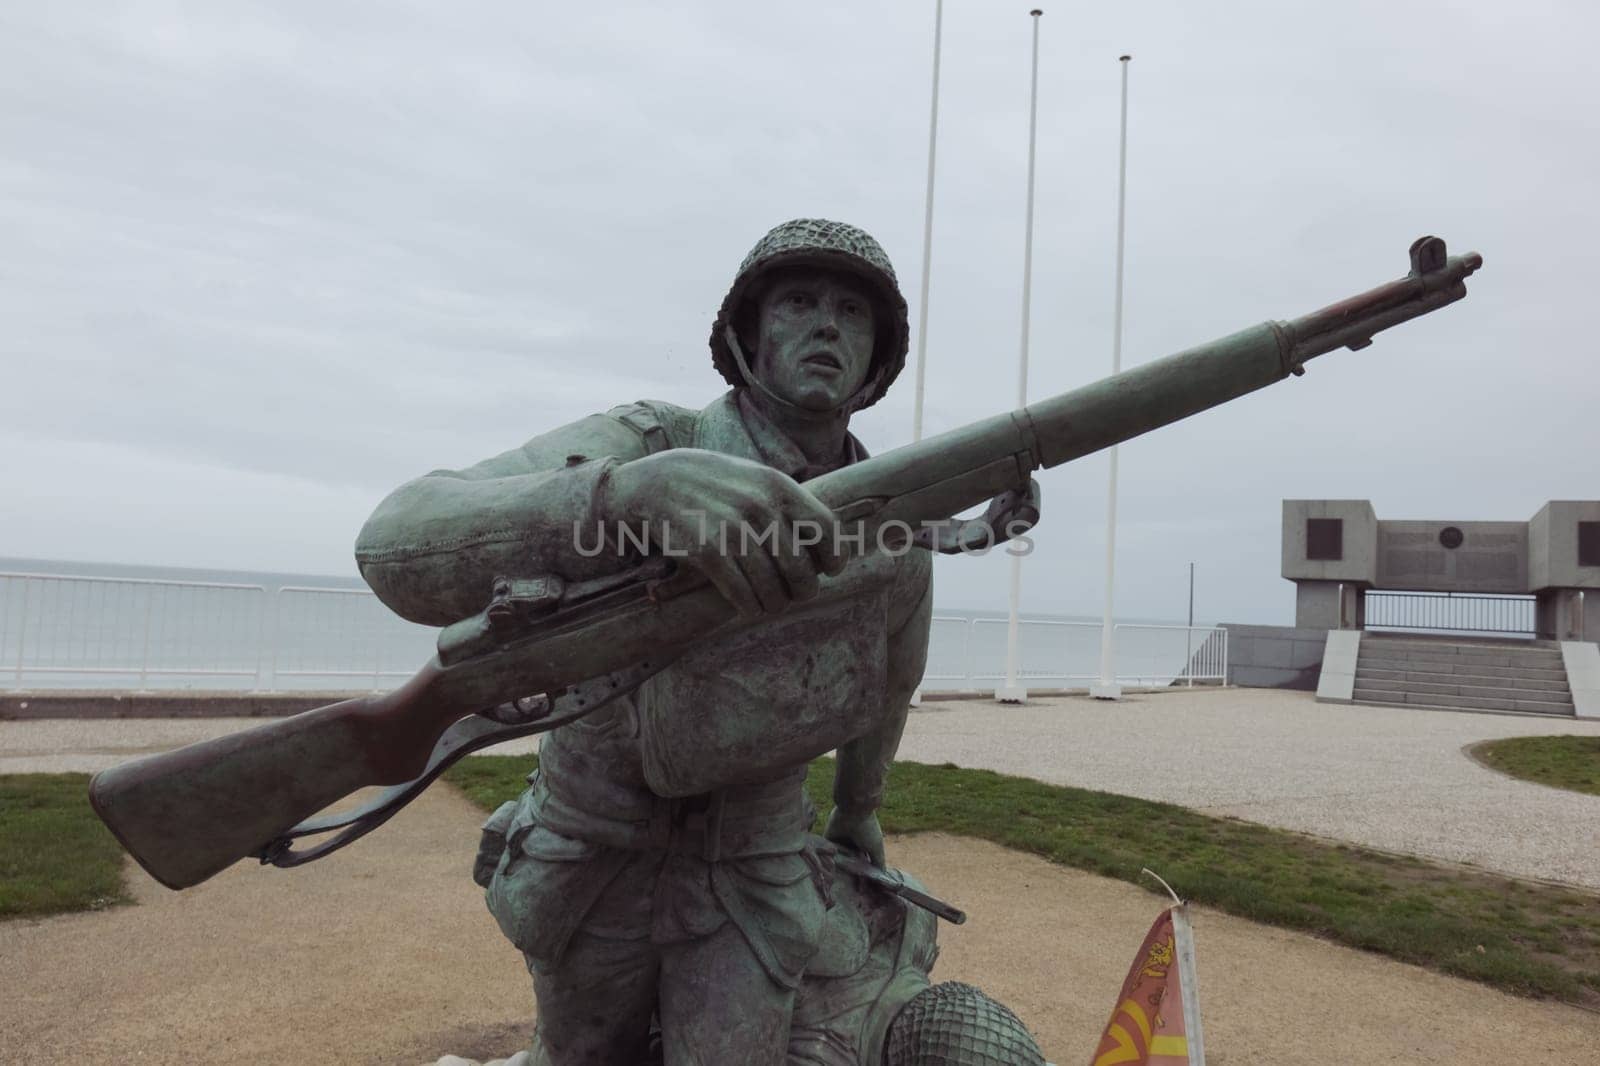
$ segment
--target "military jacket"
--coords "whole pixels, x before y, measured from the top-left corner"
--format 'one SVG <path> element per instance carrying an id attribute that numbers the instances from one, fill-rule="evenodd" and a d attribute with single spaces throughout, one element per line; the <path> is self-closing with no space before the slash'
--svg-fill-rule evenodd
<path id="1" fill-rule="evenodd" d="M 536 799 L 540 821 L 563 835 L 624 848 L 662 847 L 670 800 L 732 789 L 739 802 L 721 805 L 703 844 L 714 857 L 799 851 L 805 827 L 798 819 L 796 779 L 809 759 L 837 748 L 840 762 L 835 799 L 849 811 L 870 811 L 879 805 L 887 769 L 903 729 L 906 708 L 924 667 L 931 601 L 929 556 L 918 550 L 895 556 L 869 550 L 836 577 L 823 576 L 817 600 L 701 643 L 630 697 L 545 737 Z M 593 501 L 606 465 L 674 447 L 702 448 L 752 459 L 802 478 L 825 471 L 808 468 L 803 453 L 737 389 L 699 412 L 648 400 L 580 420 L 463 471 L 435 471 L 402 487 L 381 504 L 359 536 L 356 555 L 363 575 L 384 602 L 404 617 L 427 624 L 445 625 L 483 609 L 495 576 L 555 573 L 573 581 L 617 570 L 616 555 L 578 551 L 601 523 Z M 866 451 L 850 436 L 844 461 L 864 459 Z"/>

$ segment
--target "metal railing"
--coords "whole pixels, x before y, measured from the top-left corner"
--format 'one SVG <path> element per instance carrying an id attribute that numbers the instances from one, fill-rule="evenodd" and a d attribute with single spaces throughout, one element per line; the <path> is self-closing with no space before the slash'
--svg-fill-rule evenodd
<path id="1" fill-rule="evenodd" d="M 438 630 L 410 623 L 393 614 L 368 590 L 349 588 L 286 586 L 277 589 L 272 612 L 274 627 L 269 668 L 262 687 L 280 687 L 287 679 L 320 680 L 326 683 L 369 683 L 374 689 L 392 687 L 385 682 L 409 678 L 434 651 Z"/>
<path id="2" fill-rule="evenodd" d="M 154 677 L 173 679 L 250 679 L 259 675 L 265 587 L 259 585 L 124 578 L 95 578 L 72 575 L 0 573 L 0 663 L 18 688 L 29 678 L 96 684 L 99 677 L 143 688 Z"/>
<path id="3" fill-rule="evenodd" d="M 272 586 L 175 580 L 0 572 L 0 685 L 16 688 L 220 689 L 270 691 L 305 689 L 382 690 L 409 676 L 433 653 L 437 630 L 398 619 L 365 589 L 327 586 Z M 1220 682 L 1226 677 L 1227 633 L 1213 628 L 1118 623 L 1114 628 L 1119 681 L 1132 685 L 1163 685 L 1178 681 Z M 1008 622 L 1003 618 L 943 614 L 933 617 L 924 691 L 991 688 L 1004 677 Z M 1020 622 L 1021 678 L 1037 687 L 1072 687 L 1098 678 L 1101 626 L 1092 622 L 1026 619 Z"/>
<path id="4" fill-rule="evenodd" d="M 1176 681 L 1224 683 L 1227 669 L 1227 631 L 1222 628 L 1123 623 L 1113 625 L 1117 680 L 1123 684 L 1144 686 L 1169 685 Z M 935 614 L 930 632 L 928 663 L 920 689 L 930 692 L 987 687 L 1005 677 L 1008 619 Z M 1070 687 L 1098 679 L 1102 627 L 1099 623 L 1040 619 L 1019 620 L 1019 680 L 1036 683 L 1056 683 L 1050 687 Z"/>
<path id="5" fill-rule="evenodd" d="M 345 588 L 287 586 L 271 590 L 258 584 L 0 572 L 0 679 L 9 687 L 108 688 L 242 689 L 264 691 L 303 688 L 379 689 L 410 675 L 432 653 L 436 630 L 408 623 L 391 614 L 369 591 Z"/>
<path id="6" fill-rule="evenodd" d="M 1367 591 L 1365 595 L 1364 624 L 1366 629 L 1408 629 L 1533 636 L 1535 632 L 1535 598 L 1528 596 L 1415 592 Z"/>

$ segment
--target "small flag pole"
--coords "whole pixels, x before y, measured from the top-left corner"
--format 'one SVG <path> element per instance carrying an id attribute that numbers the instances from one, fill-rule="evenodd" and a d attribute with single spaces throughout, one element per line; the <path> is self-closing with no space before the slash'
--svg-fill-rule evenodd
<path id="1" fill-rule="evenodd" d="M 1194 938 L 1186 903 L 1172 907 L 1174 949 L 1180 974 L 1180 998 L 1185 1019 L 1190 1066 L 1205 1066 L 1204 1042 L 1198 994 Z"/>
<path id="2" fill-rule="evenodd" d="M 1204 1045 L 1198 994 L 1194 938 L 1186 903 L 1161 876 L 1148 868 L 1141 868 L 1141 875 L 1149 877 L 1161 885 L 1173 900 L 1173 906 L 1169 908 L 1172 921 L 1175 961 L 1180 976 L 1179 991 L 1186 1031 L 1189 1066 L 1205 1066 Z"/>
<path id="3" fill-rule="evenodd" d="M 1170 895 L 1175 905 L 1182 906 L 1184 902 L 1165 880 L 1148 868 L 1142 868 L 1141 874 L 1148 876 L 1159 883 Z"/>
<path id="4" fill-rule="evenodd" d="M 1199 1037 L 1198 997 L 1195 991 L 1194 944 L 1185 903 L 1164 906 L 1146 935 L 1123 982 L 1112 1011 L 1091 1059 L 1091 1066 L 1204 1066 L 1203 1043 Z"/>

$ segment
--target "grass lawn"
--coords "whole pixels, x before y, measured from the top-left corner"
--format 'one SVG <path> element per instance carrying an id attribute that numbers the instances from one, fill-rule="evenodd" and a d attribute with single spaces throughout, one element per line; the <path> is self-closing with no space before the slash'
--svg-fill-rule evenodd
<path id="1" fill-rule="evenodd" d="M 886 832 L 941 831 L 984 839 L 1043 857 L 1053 862 L 1137 883 L 1141 867 L 1154 868 L 1186 898 L 1247 919 L 1296 929 L 1523 995 L 1600 1007 L 1600 899 L 1575 890 L 1540 885 L 1314 839 L 1249 823 L 1201 815 L 1181 807 L 961 768 L 896 762 L 880 818 Z M 517 795 L 535 758 L 484 756 L 465 759 L 445 775 L 486 811 Z M 824 816 L 831 805 L 832 759 L 814 762 L 807 785 Z M 960 905 L 959 890 L 948 888 L 953 901 Z"/>
<path id="2" fill-rule="evenodd" d="M 1514 777 L 1577 792 L 1600 795 L 1600 736 L 1561 735 L 1517 737 L 1484 742 L 1472 747 L 1472 754 L 1485 765 Z"/>
<path id="3" fill-rule="evenodd" d="M 115 839 L 94 814 L 87 797 L 88 774 L 25 774 L 0 776 L 0 919 L 97 908 L 128 901 L 122 878 L 123 852 Z"/>

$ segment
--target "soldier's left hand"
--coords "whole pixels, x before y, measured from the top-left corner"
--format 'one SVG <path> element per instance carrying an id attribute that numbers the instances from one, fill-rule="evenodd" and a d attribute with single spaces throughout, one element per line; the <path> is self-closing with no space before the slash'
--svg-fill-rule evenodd
<path id="1" fill-rule="evenodd" d="M 848 814 L 836 806 L 830 814 L 824 833 L 827 839 L 856 849 L 881 868 L 885 865 L 885 850 L 883 834 L 876 812 L 870 811 L 860 814 Z"/>

